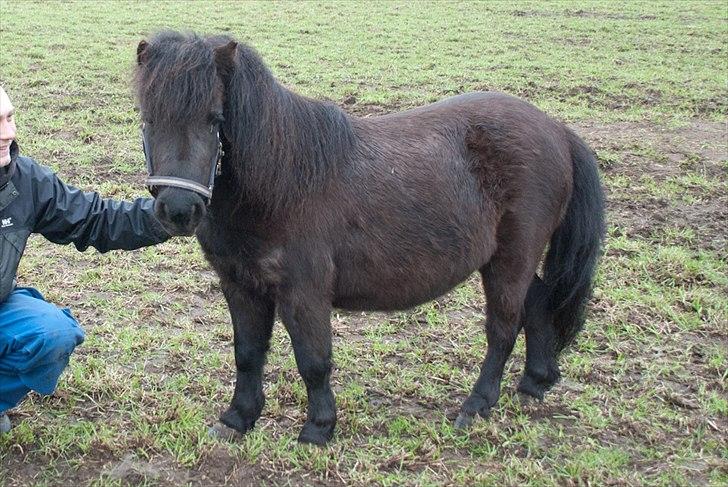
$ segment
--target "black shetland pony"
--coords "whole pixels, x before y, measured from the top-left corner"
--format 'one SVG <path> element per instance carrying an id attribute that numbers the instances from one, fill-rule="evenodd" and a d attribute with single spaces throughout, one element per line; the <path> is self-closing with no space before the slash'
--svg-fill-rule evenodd
<path id="1" fill-rule="evenodd" d="M 409 308 L 442 295 L 479 269 L 487 298 L 487 350 L 479 377 L 455 424 L 467 428 L 477 414 L 486 418 L 498 399 L 503 370 L 521 327 L 526 331 L 527 365 L 517 390 L 539 399 L 560 377 L 556 358 L 581 329 L 604 234 L 603 194 L 593 153 L 575 133 L 529 104 L 501 93 L 469 93 L 405 112 L 370 118 L 350 117 L 334 105 L 301 97 L 279 84 L 253 49 L 228 38 L 164 32 L 138 46 L 135 83 L 144 124 L 144 136 L 157 217 L 173 235 L 196 235 L 207 258 L 217 272 L 232 317 L 237 378 L 232 402 L 212 431 L 219 434 L 244 433 L 253 427 L 263 408 L 262 372 L 276 311 L 290 335 L 298 367 L 308 392 L 308 415 L 298 441 L 323 444 L 332 438 L 336 419 L 335 399 L 330 386 L 332 353 L 330 319 L 332 307 L 353 310 L 397 310 Z M 222 165 L 218 177 L 210 172 L 218 161 Z M 536 274 L 547 246 L 541 276 Z"/>

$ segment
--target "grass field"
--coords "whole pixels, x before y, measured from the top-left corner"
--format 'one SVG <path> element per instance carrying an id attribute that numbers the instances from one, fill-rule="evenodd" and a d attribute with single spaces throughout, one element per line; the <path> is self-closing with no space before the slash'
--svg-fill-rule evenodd
<path id="1" fill-rule="evenodd" d="M 608 240 L 587 325 L 574 348 L 561 358 L 563 379 L 541 404 L 520 405 L 514 390 L 524 362 L 522 337 L 507 368 L 503 395 L 490 420 L 477 422 L 469 433 L 455 432 L 450 423 L 474 382 L 487 345 L 483 328 L 483 293 L 475 276 L 438 301 L 404 313 L 336 313 L 333 317 L 335 371 L 332 378 L 340 415 L 335 440 L 326 448 L 299 446 L 295 440 L 305 418 L 305 389 L 297 373 L 288 335 L 277 325 L 266 371 L 266 407 L 256 429 L 236 444 L 208 439 L 207 428 L 227 405 L 233 389 L 232 328 L 218 284 L 193 238 L 177 238 L 156 248 L 126 253 L 83 253 L 33 238 L 21 265 L 19 281 L 37 286 L 52 302 L 71 308 L 88 333 L 53 397 L 32 396 L 11 413 L 15 430 L 0 439 L 0 485 L 424 485 L 728 485 L 728 229 L 727 99 L 728 15 L 724 2 L 432 3 L 27 2 L 0 0 L 0 79 L 16 106 L 21 151 L 58 171 L 67 182 L 120 199 L 143 195 L 144 164 L 130 80 L 137 42 L 160 27 L 229 34 L 256 47 L 278 78 L 301 94 L 335 101 L 351 114 L 367 116 L 397 111 L 472 90 L 501 90 L 523 97 L 573 127 L 597 152 L 608 197 Z"/>

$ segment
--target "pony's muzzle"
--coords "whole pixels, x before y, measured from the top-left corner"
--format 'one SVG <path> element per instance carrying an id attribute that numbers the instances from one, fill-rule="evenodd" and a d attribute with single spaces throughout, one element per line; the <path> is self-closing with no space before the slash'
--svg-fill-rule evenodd
<path id="1" fill-rule="evenodd" d="M 195 230 L 206 213 L 206 206 L 201 196 L 192 191 L 178 188 L 169 187 L 167 188 L 161 188 L 155 200 L 154 211 L 157 218 L 172 235 L 186 236 L 193 235 Z"/>

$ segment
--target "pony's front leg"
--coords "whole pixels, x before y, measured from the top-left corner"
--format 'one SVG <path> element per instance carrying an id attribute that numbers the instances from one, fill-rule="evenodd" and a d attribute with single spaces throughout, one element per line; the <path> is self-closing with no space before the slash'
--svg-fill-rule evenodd
<path id="1" fill-rule="evenodd" d="M 330 321 L 331 305 L 323 299 L 316 299 L 306 295 L 291 299 L 281 298 L 279 304 L 280 316 L 291 338 L 298 369 L 306 385 L 308 400 L 307 419 L 299 436 L 299 442 L 323 445 L 332 438 L 336 422 L 336 408 L 334 396 L 330 386 L 330 377 L 332 365 L 332 354 Z"/>
<path id="2" fill-rule="evenodd" d="M 235 360 L 237 369 L 235 391 L 229 408 L 220 416 L 220 422 L 213 426 L 211 435 L 229 438 L 236 432 L 242 434 L 253 428 L 263 409 L 264 399 L 262 380 L 263 369 L 274 322 L 275 304 L 269 296 L 255 293 L 240 286 L 222 283 L 222 288 L 228 304 L 234 329 Z"/>

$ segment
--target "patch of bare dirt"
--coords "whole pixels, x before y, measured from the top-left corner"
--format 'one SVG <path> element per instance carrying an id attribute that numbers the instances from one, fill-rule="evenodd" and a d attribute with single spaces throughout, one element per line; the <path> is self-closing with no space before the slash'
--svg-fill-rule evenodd
<path id="1" fill-rule="evenodd" d="M 109 480 L 118 482 L 125 486 L 144 485 L 153 485 L 163 487 L 173 487 L 184 485 L 209 487 L 227 485 L 254 487 L 265 485 L 290 485 L 296 480 L 288 475 L 278 475 L 242 460 L 234 455 L 223 445 L 214 446 L 204 454 L 197 466 L 189 468 L 181 466 L 169 455 L 157 455 L 145 460 L 130 452 L 120 458 L 102 449 L 96 449 L 83 457 L 83 461 L 70 463 L 62 460 L 55 460 L 38 455 L 25 455 L 21 452 L 9 455 L 0 463 L 7 475 L 4 479 L 4 487 L 24 487 L 41 481 L 46 467 L 54 463 L 54 478 L 58 483 L 53 485 L 88 485 L 102 477 Z"/>
<path id="2" fill-rule="evenodd" d="M 612 194 L 608 193 L 608 220 L 621 228 L 626 236 L 633 238 L 649 238 L 665 226 L 677 226 L 691 229 L 698 241 L 696 245 L 701 248 L 716 251 L 723 251 L 728 244 L 728 230 L 725 224 L 728 219 L 728 194 L 724 191 L 706 191 L 698 186 L 686 189 L 686 194 L 681 197 L 646 195 L 640 194 L 640 181 L 645 177 L 658 182 L 692 173 L 710 179 L 719 181 L 723 187 L 728 176 L 728 129 L 725 123 L 709 122 L 697 120 L 682 128 L 662 128 L 640 123 L 620 123 L 608 125 L 581 124 L 572 126 L 597 152 L 604 150 L 619 154 L 618 161 L 602 162 L 602 170 L 606 176 L 623 176 L 634 182 L 634 191 Z"/>
<path id="3" fill-rule="evenodd" d="M 724 164 L 728 157 L 728 123 L 693 120 L 689 125 L 677 128 L 664 128 L 645 123 L 625 122 L 610 124 L 575 124 L 570 126 L 579 134 L 596 150 L 609 149 L 621 151 L 629 163 L 631 151 L 637 145 L 651 146 L 670 159 L 665 165 L 676 173 L 685 168 L 685 164 L 694 162 L 696 156 L 701 166 L 697 169 L 709 175 L 728 175 L 728 170 Z M 648 173 L 656 172 L 660 174 L 665 173 L 665 166 L 653 162 L 647 169 Z"/>

